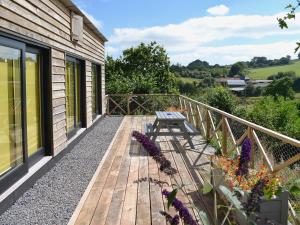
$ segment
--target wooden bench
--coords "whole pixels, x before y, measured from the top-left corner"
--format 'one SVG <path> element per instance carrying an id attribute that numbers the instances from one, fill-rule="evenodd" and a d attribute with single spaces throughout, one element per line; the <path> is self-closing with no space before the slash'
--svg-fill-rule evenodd
<path id="1" fill-rule="evenodd" d="M 200 133 L 194 126 L 186 121 L 184 122 L 185 128 L 186 128 L 189 135 L 194 136 L 199 135 Z"/>

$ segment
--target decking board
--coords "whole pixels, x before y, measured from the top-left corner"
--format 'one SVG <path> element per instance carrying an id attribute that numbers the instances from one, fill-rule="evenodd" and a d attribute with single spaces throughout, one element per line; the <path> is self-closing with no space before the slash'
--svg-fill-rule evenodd
<path id="1" fill-rule="evenodd" d="M 165 211 L 173 217 L 176 213 L 174 208 L 167 209 L 167 202 L 161 193 L 163 189 L 172 190 L 172 185 L 185 184 L 185 186 L 178 192 L 177 197 L 189 207 L 195 204 L 199 210 L 206 210 L 207 203 L 203 203 L 206 199 L 201 196 L 199 189 L 202 184 L 202 179 L 194 164 L 197 159 L 198 152 L 193 151 L 184 146 L 182 140 L 175 141 L 168 137 L 158 137 L 157 142 L 168 160 L 170 160 L 172 165 L 178 172 L 170 176 L 159 170 L 159 166 L 156 161 L 152 159 L 136 140 L 131 137 L 131 131 L 136 130 L 143 132 L 145 122 L 153 122 L 154 116 L 126 116 L 121 125 L 120 131 L 116 137 L 108 155 L 88 195 L 74 224 L 79 225 L 133 225 L 137 224 L 150 225 L 165 225 L 169 224 L 161 213 L 161 211 Z M 199 224 L 202 224 L 197 214 L 197 210 L 191 208 L 190 211 L 193 216 L 198 219 Z M 204 145 L 197 145 L 197 151 L 203 150 Z M 207 161 L 207 157 L 202 157 L 199 161 L 203 162 Z M 181 225 L 184 223 L 180 221 Z"/>

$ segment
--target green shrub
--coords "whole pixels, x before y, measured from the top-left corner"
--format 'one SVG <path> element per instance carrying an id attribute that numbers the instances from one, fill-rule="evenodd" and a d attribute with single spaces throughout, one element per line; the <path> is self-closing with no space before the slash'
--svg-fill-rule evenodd
<path id="1" fill-rule="evenodd" d="M 255 123 L 268 128 L 298 139 L 300 139 L 300 118 L 298 113 L 297 104 L 293 101 L 287 101 L 283 99 L 285 98 L 280 97 L 276 100 L 270 97 L 263 97 L 259 102 L 255 103 L 253 107 L 248 111 L 247 119 Z"/>
<path id="2" fill-rule="evenodd" d="M 211 106 L 215 107 L 219 109 L 229 113 L 233 113 L 235 111 L 237 104 L 237 100 L 236 96 L 233 95 L 229 89 L 220 86 L 218 87 L 209 89 L 207 95 L 207 103 Z"/>

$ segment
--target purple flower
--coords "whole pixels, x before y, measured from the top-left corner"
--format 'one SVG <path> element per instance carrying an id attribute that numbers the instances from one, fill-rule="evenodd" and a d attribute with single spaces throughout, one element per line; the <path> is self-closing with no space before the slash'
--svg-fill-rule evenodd
<path id="1" fill-rule="evenodd" d="M 147 136 L 137 131 L 133 131 L 132 134 L 133 137 L 136 138 L 137 141 L 141 143 L 141 144 L 144 148 L 149 154 L 156 161 L 160 164 L 160 170 L 166 172 L 166 173 L 170 173 L 174 171 L 173 170 L 171 166 L 171 162 L 165 158 L 165 156 L 161 153 L 160 148 L 158 148 L 152 140 Z"/>
<path id="2" fill-rule="evenodd" d="M 264 192 L 263 190 L 265 187 L 267 183 L 268 182 L 264 179 L 260 179 L 254 186 L 252 189 L 248 199 L 246 203 L 245 205 L 244 203 L 244 208 L 248 216 L 253 212 L 257 210 L 259 206 L 260 197 L 264 196 Z"/>
<path id="3" fill-rule="evenodd" d="M 184 223 L 190 225 L 198 225 L 198 223 L 194 220 L 192 216 L 189 212 L 189 210 L 185 207 L 183 203 L 175 197 L 175 198 L 172 203 L 172 206 L 179 212 L 179 216 L 183 219 Z M 167 199 L 170 194 L 165 188 L 162 192 L 163 196 L 165 196 Z"/>
<path id="4" fill-rule="evenodd" d="M 178 225 L 179 223 L 179 216 L 177 215 L 175 215 L 170 222 L 171 225 Z"/>
<path id="5" fill-rule="evenodd" d="M 241 176 L 248 175 L 249 171 L 249 164 L 251 156 L 251 140 L 248 138 L 246 138 L 243 143 L 242 148 L 242 149 L 239 161 L 239 165 L 238 169 L 236 173 L 237 176 Z"/>

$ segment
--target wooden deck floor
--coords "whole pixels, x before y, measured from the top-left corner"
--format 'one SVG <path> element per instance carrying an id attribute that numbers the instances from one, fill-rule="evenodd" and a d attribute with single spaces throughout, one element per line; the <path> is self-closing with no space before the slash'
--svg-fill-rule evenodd
<path id="1" fill-rule="evenodd" d="M 166 157 L 171 161 L 172 165 L 178 172 L 171 177 L 160 171 L 157 164 L 131 136 L 131 131 L 136 130 L 143 131 L 145 122 L 153 122 L 154 117 L 140 116 L 126 116 L 123 121 L 105 159 L 99 167 L 86 192 L 71 219 L 69 224 L 83 225 L 115 225 L 119 224 L 126 225 L 156 225 L 167 225 L 165 217 L 161 215 L 160 211 L 165 211 L 172 215 L 176 214 L 173 208 L 167 209 L 166 202 L 161 193 L 163 189 L 172 190 L 172 185 L 177 185 L 186 184 L 177 195 L 178 198 L 191 208 L 190 211 L 200 224 L 203 224 L 196 209 L 192 205 L 197 206 L 198 210 L 204 210 L 210 215 L 212 212 L 211 196 L 203 196 L 198 189 L 202 187 L 203 181 L 199 173 L 199 169 L 203 170 L 207 169 L 208 165 L 203 165 L 208 161 L 206 155 L 201 153 L 207 150 L 203 141 L 199 136 L 193 139 L 196 150 L 189 149 L 188 146 L 184 146 L 185 140 L 176 141 L 165 137 L 158 138 L 157 141 Z"/>

